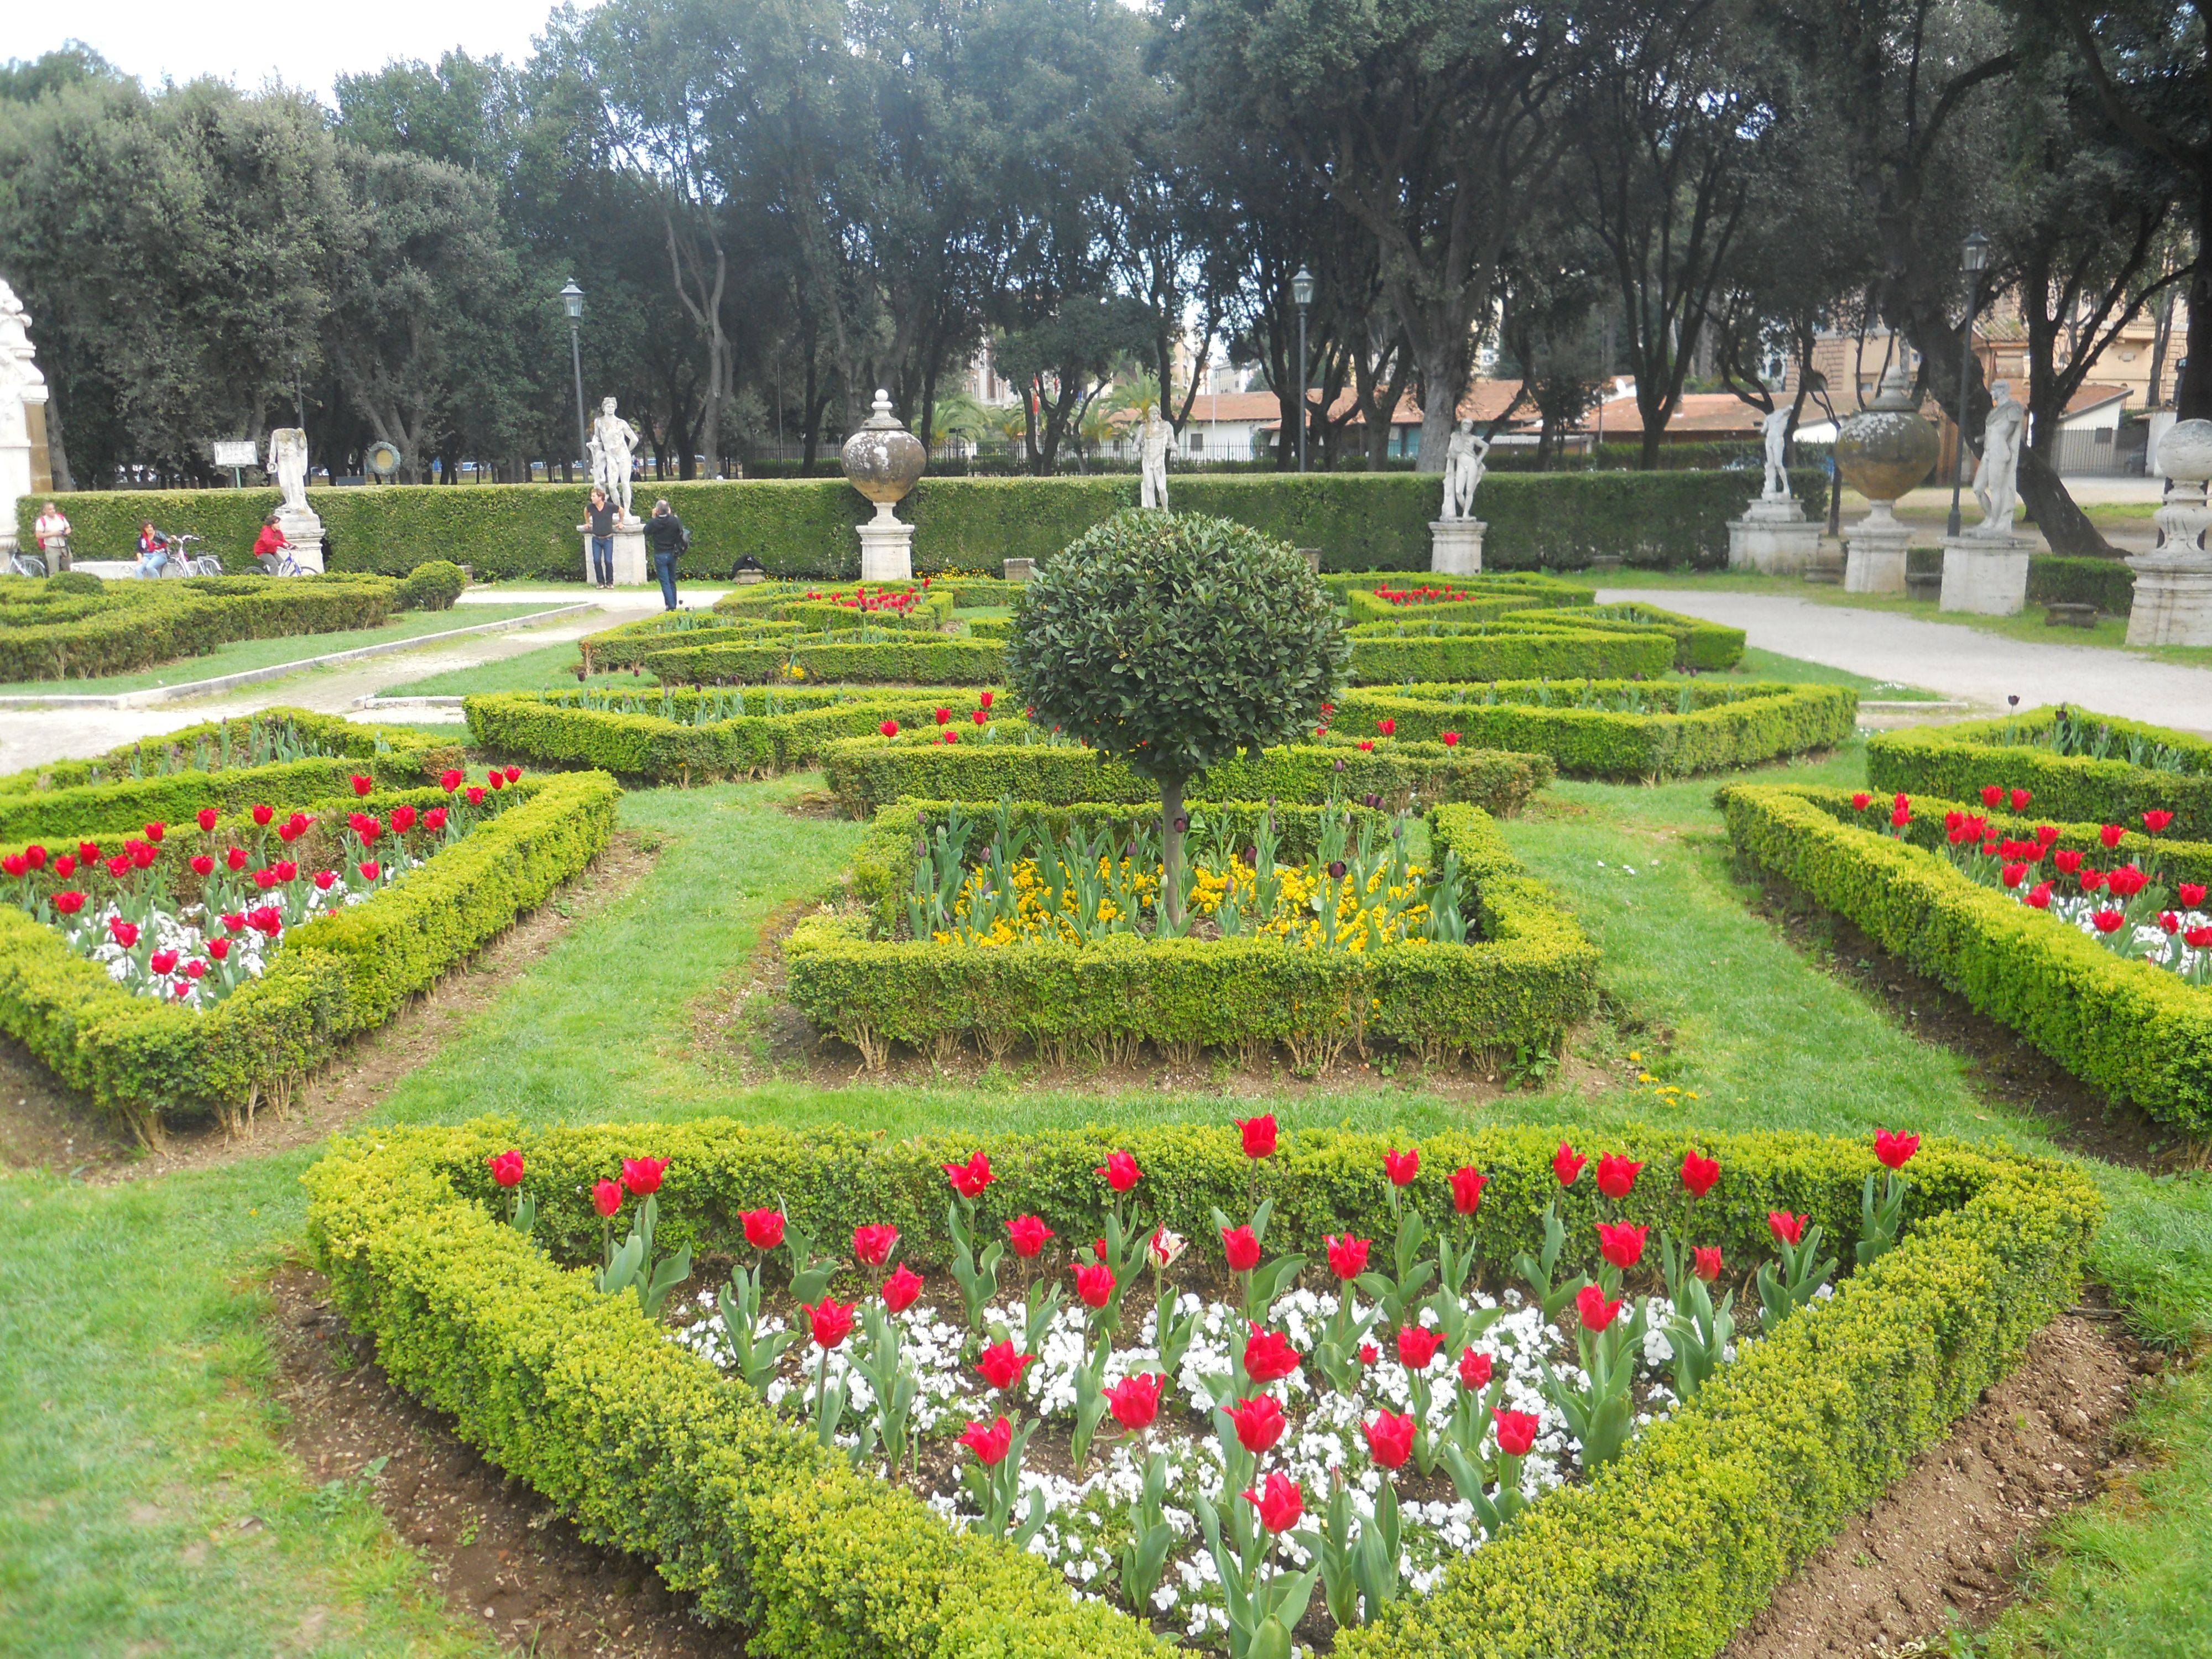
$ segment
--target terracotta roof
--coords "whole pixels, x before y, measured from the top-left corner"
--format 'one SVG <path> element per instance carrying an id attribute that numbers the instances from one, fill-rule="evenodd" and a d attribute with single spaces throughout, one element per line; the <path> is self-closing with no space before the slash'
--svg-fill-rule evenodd
<path id="1" fill-rule="evenodd" d="M 1685 393 L 1680 397 L 1665 429 L 1667 434 L 1689 433 L 1714 437 L 1758 437 L 1763 414 L 1731 393 Z M 1633 394 L 1605 400 L 1602 405 L 1602 428 L 1607 441 L 1642 434 L 1643 418 Z M 1580 429 L 1593 432 L 1600 423 L 1596 410 L 1585 416 Z"/>
<path id="2" fill-rule="evenodd" d="M 2130 387 L 2107 383 L 2084 383 L 2070 398 L 2062 415 L 2071 416 L 2127 397 Z"/>
<path id="3" fill-rule="evenodd" d="M 1511 405 L 1522 384 L 1519 380 L 1477 380 L 1470 384 L 1458 406 L 1458 416 L 1483 424 L 1498 419 Z M 1401 398 L 1392 417 L 1392 426 L 1419 426 L 1423 416 L 1420 405 L 1409 392 Z M 1339 418 L 1352 409 L 1357 400 L 1349 390 L 1340 394 L 1330 410 L 1331 419 Z M 1536 423 L 1537 417 L 1533 404 L 1524 404 L 1510 424 L 1512 428 Z M 1352 412 L 1348 423 L 1357 428 L 1366 424 L 1364 413 Z M 1269 430 L 1280 423 L 1277 418 L 1261 422 Z M 1194 419 L 1200 410 L 1194 406 Z"/>

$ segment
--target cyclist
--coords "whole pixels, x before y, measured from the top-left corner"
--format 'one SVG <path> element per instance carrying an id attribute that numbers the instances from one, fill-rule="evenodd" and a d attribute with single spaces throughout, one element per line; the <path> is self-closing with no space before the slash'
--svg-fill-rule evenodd
<path id="1" fill-rule="evenodd" d="M 279 526 L 276 514 L 272 513 L 265 519 L 252 550 L 252 554 L 264 574 L 275 575 L 279 574 L 283 556 L 291 546 Z"/>
<path id="2" fill-rule="evenodd" d="M 137 542 L 139 562 L 136 574 L 143 578 L 157 578 L 164 574 L 170 560 L 170 544 L 168 539 L 149 520 L 143 522 Z"/>

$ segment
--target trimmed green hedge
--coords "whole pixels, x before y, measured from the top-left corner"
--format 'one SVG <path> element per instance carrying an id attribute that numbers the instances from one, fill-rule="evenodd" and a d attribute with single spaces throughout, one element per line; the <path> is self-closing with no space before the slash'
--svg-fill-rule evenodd
<path id="1" fill-rule="evenodd" d="M 1613 628 L 1639 632 L 1654 627 L 1669 635 L 1677 642 L 1674 666 L 1677 671 L 1709 672 L 1732 669 L 1740 662 L 1747 643 L 1747 631 L 1647 605 L 1624 603 L 1581 609 L 1527 611 L 1509 617 L 1510 624 L 1602 630 Z"/>
<path id="2" fill-rule="evenodd" d="M 1000 641 L 928 636 L 854 641 L 831 636 L 802 635 L 769 644 L 717 644 L 671 647 L 643 655 L 641 666 L 665 684 L 681 685 L 762 684 L 792 680 L 791 667 L 800 669 L 803 679 L 836 684 L 888 684 L 913 685 L 994 686 L 1004 680 L 1004 647 Z"/>
<path id="3" fill-rule="evenodd" d="M 304 576 L 277 580 L 258 575 L 107 582 L 97 595 L 52 591 L 36 579 L 0 578 L 0 684 L 86 678 L 120 673 L 207 653 L 232 641 L 374 628 L 387 620 L 399 584 L 375 576 Z"/>
<path id="4" fill-rule="evenodd" d="M 2137 823 L 2143 811 L 2155 808 L 2174 811 L 2173 836 L 2212 840 L 2212 740 L 2144 722 L 2076 711 L 2076 715 L 2109 726 L 2115 736 L 2111 756 L 2103 759 L 2060 754 L 2026 738 L 2050 731 L 2058 711 L 2047 706 L 1998 719 L 1879 733 L 1868 741 L 1868 775 L 1873 788 L 1975 800 L 1984 785 L 2028 787 L 2037 811 L 2056 818 Z M 2153 769 L 2130 758 L 2134 746 L 2148 754 L 2161 747 L 2188 770 Z"/>
<path id="5" fill-rule="evenodd" d="M 158 1140 L 166 1122 L 183 1116 L 249 1115 L 256 1101 L 283 1098 L 305 1074 L 329 1060 L 344 1037 L 382 1022 L 398 1006 L 509 927 L 593 859 L 611 836 L 617 787 L 605 774 L 579 773 L 522 780 L 521 799 L 366 902 L 291 929 L 267 970 L 204 1012 L 190 1012 L 117 988 L 100 966 L 71 951 L 58 933 L 12 905 L 0 906 L 0 1030 L 19 1040 L 67 1085 L 82 1091 L 149 1141 Z M 338 799 L 277 802 L 343 813 L 358 805 L 380 809 L 390 797 L 359 802 L 349 793 Z"/>
<path id="6" fill-rule="evenodd" d="M 1736 470 L 1496 474 L 1485 482 L 1486 562 L 1495 569 L 1582 567 L 1595 555 L 1622 555 L 1632 566 L 1724 565 L 1728 525 L 1756 492 L 1756 479 Z M 331 535 L 337 568 L 404 574 L 430 553 L 469 563 L 477 579 L 580 580 L 579 519 L 586 492 L 581 484 L 352 487 L 308 492 Z M 1175 508 L 1227 517 L 1298 547 L 1318 548 L 1332 570 L 1427 571 L 1441 484 L 1432 475 L 1266 473 L 1182 475 L 1172 484 Z M 713 580 L 748 552 L 779 575 L 853 580 L 859 568 L 858 522 L 873 509 L 841 479 L 654 483 L 695 534 L 680 570 L 685 580 Z M 1138 478 L 1125 476 L 923 478 L 900 511 L 915 527 L 915 570 L 995 568 L 1005 557 L 1048 558 L 1087 529 L 1138 501 Z M 212 547 L 245 549 L 277 498 L 272 489 L 81 492 L 67 497 L 78 557 L 125 556 L 142 520 L 203 536 Z M 1826 511 L 1826 477 L 1810 468 L 1792 471 L 1793 486 L 1811 516 Z M 18 508 L 27 536 L 37 501 Z"/>
<path id="7" fill-rule="evenodd" d="M 1846 917 L 1887 951 L 1964 996 L 1978 1011 L 2008 1026 L 2084 1082 L 2191 1134 L 2212 1131 L 2212 996 L 2164 969 L 2125 960 L 2073 928 L 1968 878 L 1936 854 L 1869 830 L 1840 823 L 1823 805 L 1790 788 L 1733 786 L 1719 793 L 1732 841 L 1744 854 L 1818 903 Z"/>
<path id="8" fill-rule="evenodd" d="M 1158 803 L 1158 785 L 1123 763 L 1073 744 L 1021 743 L 1022 721 L 1001 722 L 996 741 L 975 741 L 963 710 L 960 742 L 949 747 L 924 732 L 888 740 L 871 733 L 824 744 L 818 756 L 828 785 L 857 817 L 908 795 L 940 799 L 1012 799 L 1057 805 L 1081 803 Z M 1193 799 L 1320 802 L 1333 790 L 1349 799 L 1378 793 L 1395 808 L 1466 800 L 1498 816 L 1515 812 L 1553 777 L 1553 765 L 1543 756 L 1428 744 L 1393 744 L 1365 753 L 1349 744 L 1305 744 L 1241 754 L 1190 781 Z"/>
<path id="9" fill-rule="evenodd" d="M 1489 817 L 1474 806 L 1449 804 L 1429 813 L 1432 858 L 1454 850 L 1476 892 L 1473 911 L 1482 938 L 1462 946 L 1403 941 L 1370 953 L 1303 950 L 1271 939 L 1158 939 L 1123 934 L 1089 946 L 1037 941 L 1005 951 L 868 938 L 857 915 L 803 921 L 784 945 L 789 999 L 819 1029 L 852 1042 L 879 1066 L 893 1041 L 915 1044 L 971 1037 L 994 1049 L 1018 1038 L 1063 1048 L 1147 1041 L 1166 1048 L 1225 1047 L 1249 1059 L 1280 1042 L 1301 1066 L 1347 1042 L 1383 1041 L 1438 1060 L 1465 1051 L 1557 1050 L 1566 1030 L 1595 1006 L 1596 951 L 1548 889 L 1520 871 Z M 860 857 L 893 863 L 945 809 L 908 801 L 879 810 Z"/>
<path id="10" fill-rule="evenodd" d="M 1355 684 L 1389 684 L 1411 680 L 1473 682 L 1570 678 L 1615 678 L 1665 675 L 1673 666 L 1675 653 L 1674 638 L 1656 631 L 1645 634 L 1552 628 L 1523 628 L 1501 623 L 1466 624 L 1463 633 L 1431 637 L 1352 637 L 1351 682 Z"/>
<path id="11" fill-rule="evenodd" d="M 949 1659 L 1114 1659 L 1161 1651 L 1149 1629 L 1099 1603 L 1078 1601 L 1040 1559 L 949 1526 L 916 1497 L 862 1474 L 645 1317 L 634 1297 L 596 1294 L 585 1267 L 600 1238 L 588 1191 L 625 1156 L 669 1160 L 659 1199 L 662 1243 L 709 1255 L 740 1254 L 735 1217 L 774 1204 L 818 1239 L 886 1220 L 902 1229 L 902 1256 L 933 1275 L 945 1261 L 941 1170 L 980 1143 L 941 1137 L 896 1141 L 841 1127 L 802 1133 L 721 1120 L 528 1131 L 510 1121 L 390 1129 L 340 1143 L 307 1174 L 309 1237 L 338 1306 L 397 1384 L 453 1419 L 461 1438 L 554 1502 L 591 1540 L 644 1556 L 715 1626 L 739 1629 L 762 1659 L 883 1653 Z M 2030 1334 L 2073 1300 L 2100 1205 L 2093 1186 L 2068 1166 L 1930 1139 L 1910 1167 L 1915 1214 L 1899 1245 L 1720 1370 L 1693 1402 L 1650 1426 L 1591 1482 L 1546 1493 L 1498 1539 L 1452 1565 L 1437 1592 L 1401 1598 L 1375 1626 L 1339 1634 L 1339 1649 L 1367 1659 L 1474 1653 L 1504 1659 L 1710 1659 L 1798 1565 L 1897 1479 L 2018 1358 Z M 1142 1126 L 988 1138 L 995 1182 L 979 1202 L 981 1228 L 1033 1211 L 1078 1237 L 1103 1218 L 1095 1167 L 1119 1146 L 1140 1163 L 1147 1218 L 1206 1239 L 1210 1211 L 1271 1199 L 1285 1248 L 1312 1249 L 1330 1231 L 1383 1236 L 1394 1222 L 1377 1134 L 1298 1130 L 1255 1166 L 1227 1127 Z M 1878 1168 L 1867 1146 L 1794 1133 L 1703 1136 L 1644 1131 L 1621 1147 L 1654 1170 L 1673 1169 L 1692 1146 L 1721 1161 L 1720 1185 L 1696 1206 L 1695 1236 L 1738 1262 L 1767 1256 L 1766 1210 L 1805 1212 L 1839 1240 L 1856 1237 L 1861 1182 Z M 1561 1195 L 1547 1159 L 1572 1129 L 1522 1125 L 1425 1137 L 1425 1173 L 1401 1195 L 1441 1226 L 1450 1218 L 1441 1171 L 1471 1164 L 1490 1176 L 1473 1228 L 1477 1255 L 1495 1263 L 1535 1243 L 1544 1206 Z M 519 1146 L 550 1255 L 497 1218 L 487 1157 Z M 1677 1182 L 1644 1182 L 1624 1209 L 1635 1223 L 1686 1230 L 1693 1206 Z M 1595 1198 L 1583 1189 L 1565 1199 L 1571 1266 L 1593 1267 Z"/>
<path id="12" fill-rule="evenodd" d="M 671 690 L 664 696 L 641 692 L 629 709 L 592 706 L 610 697 L 602 690 L 487 694 L 465 697 L 464 706 L 474 741 L 486 751 L 546 763 L 586 766 L 651 782 L 688 782 L 720 777 L 750 777 L 813 763 L 833 741 L 875 732 L 886 717 L 910 727 L 929 723 L 936 706 L 954 706 L 963 722 L 976 704 L 975 693 L 923 689 L 853 694 L 822 688 L 793 687 L 775 691 L 726 692 Z M 727 699 L 742 698 L 748 708 L 763 707 L 772 696 L 785 712 L 723 714 Z"/>
<path id="13" fill-rule="evenodd" d="M 2087 603 L 2109 614 L 2126 617 L 2132 607 L 2135 573 L 2124 561 L 2116 558 L 2036 555 L 2030 557 L 2026 598 L 2029 603 Z"/>
<path id="14" fill-rule="evenodd" d="M 1835 746 L 1854 732 L 1857 698 L 1848 688 L 1815 684 L 1615 682 L 1431 684 L 1346 690 L 1337 699 L 1333 733 L 1364 737 L 1383 718 L 1395 721 L 1397 740 L 1432 740 L 1455 731 L 1464 744 L 1549 756 L 1565 775 L 1622 781 L 1643 781 L 1745 766 Z M 1578 701 L 1617 704 L 1624 699 L 1638 699 L 1651 713 L 1620 712 L 1617 708 L 1576 706 Z M 1685 695 L 1691 710 L 1680 712 Z"/>
<path id="15" fill-rule="evenodd" d="M 1341 602 L 1351 620 L 1356 623 L 1449 623 L 1487 622 L 1512 612 L 1546 608 L 1548 596 L 1528 590 L 1510 590 L 1462 599 L 1398 605 L 1382 599 L 1368 589 L 1354 588 L 1342 594 Z M 1471 579 L 1468 586 L 1473 587 L 1479 579 Z"/>
<path id="16" fill-rule="evenodd" d="M 647 655 L 680 647 L 706 644 L 763 645 L 794 637 L 805 630 L 797 622 L 739 621 L 714 614 L 678 610 L 657 613 L 587 635 L 579 641 L 580 659 L 588 673 L 602 673 L 641 666 Z"/>

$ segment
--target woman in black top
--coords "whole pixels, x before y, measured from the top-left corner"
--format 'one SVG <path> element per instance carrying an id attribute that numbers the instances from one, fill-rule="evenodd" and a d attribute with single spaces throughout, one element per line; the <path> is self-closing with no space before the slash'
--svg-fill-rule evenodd
<path id="1" fill-rule="evenodd" d="M 647 522 L 644 533 L 653 561 L 667 611 L 677 609 L 676 567 L 679 554 L 689 546 L 690 535 L 665 498 L 655 501 L 652 516 Z"/>
<path id="2" fill-rule="evenodd" d="M 596 586 L 605 589 L 613 586 L 612 540 L 617 514 L 603 489 L 595 485 L 591 491 L 587 508 L 587 526 L 590 540 L 592 573 Z"/>

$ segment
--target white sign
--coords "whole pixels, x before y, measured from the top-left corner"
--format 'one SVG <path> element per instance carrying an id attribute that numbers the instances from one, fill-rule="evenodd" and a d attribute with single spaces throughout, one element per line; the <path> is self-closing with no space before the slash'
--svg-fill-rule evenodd
<path id="1" fill-rule="evenodd" d="M 216 441 L 213 446 L 213 464 L 220 467 L 247 468 L 258 466 L 259 461 L 256 444 L 251 440 Z"/>

